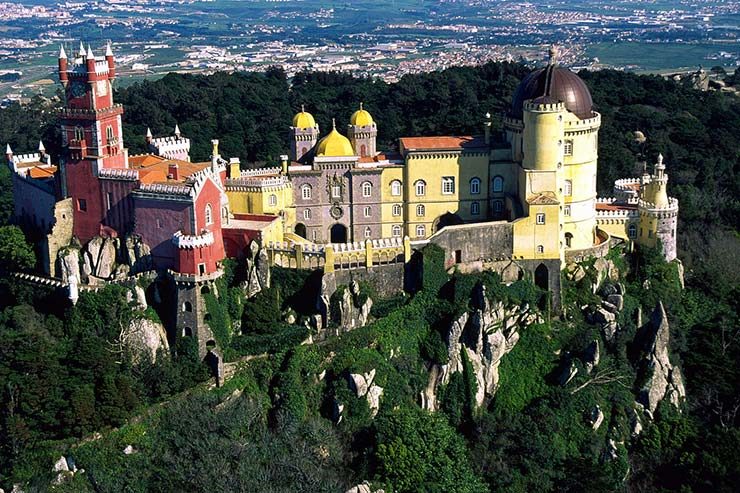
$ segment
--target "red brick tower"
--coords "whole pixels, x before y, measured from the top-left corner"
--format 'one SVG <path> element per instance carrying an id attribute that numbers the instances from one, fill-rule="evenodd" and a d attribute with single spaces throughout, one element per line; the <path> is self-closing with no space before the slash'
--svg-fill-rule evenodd
<path id="1" fill-rule="evenodd" d="M 69 61 L 63 47 L 60 51 L 58 63 L 60 81 L 64 88 L 65 108 L 60 112 L 63 150 L 60 160 L 61 176 L 61 191 L 64 196 L 72 197 L 74 204 L 74 234 L 84 243 L 100 233 L 107 210 L 98 178 L 99 171 L 104 168 L 128 168 L 127 152 L 123 145 L 121 116 L 123 112 L 122 106 L 113 103 L 112 82 L 115 77 L 115 63 L 112 51 L 109 44 L 104 58 L 97 59 L 89 46 L 86 51 L 81 43 L 79 53 Z"/>

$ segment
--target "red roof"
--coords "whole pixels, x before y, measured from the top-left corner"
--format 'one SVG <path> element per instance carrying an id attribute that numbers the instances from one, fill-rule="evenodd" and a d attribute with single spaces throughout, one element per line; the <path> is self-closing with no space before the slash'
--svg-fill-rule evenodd
<path id="1" fill-rule="evenodd" d="M 636 205 L 620 203 L 602 203 L 596 202 L 596 211 L 608 211 L 629 210 L 634 210 L 638 207 Z"/>
<path id="2" fill-rule="evenodd" d="M 129 158 L 129 164 L 132 169 L 138 169 L 140 181 L 145 184 L 158 183 L 167 183 L 184 182 L 187 177 L 210 166 L 211 162 L 194 163 L 182 160 L 164 158 L 160 156 L 150 154 L 133 156 Z M 169 167 L 174 164 L 177 165 L 178 173 L 178 180 L 168 179 L 169 171 Z"/>
<path id="3" fill-rule="evenodd" d="M 485 146 L 485 142 L 482 137 L 466 136 L 437 136 L 435 137 L 404 137 L 400 139 L 402 148 L 407 151 L 422 150 L 459 150 L 467 148 L 481 148 Z"/>

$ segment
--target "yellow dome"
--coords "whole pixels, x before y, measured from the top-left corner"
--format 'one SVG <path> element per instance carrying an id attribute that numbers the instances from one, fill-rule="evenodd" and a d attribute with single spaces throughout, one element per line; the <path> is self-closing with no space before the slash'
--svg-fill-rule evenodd
<path id="1" fill-rule="evenodd" d="M 314 117 L 310 113 L 306 112 L 302 105 L 301 111 L 294 116 L 293 121 L 293 127 L 302 129 L 306 129 L 315 127 L 316 123 Z"/>
<path id="2" fill-rule="evenodd" d="M 350 124 L 356 126 L 367 126 L 371 125 L 375 122 L 369 112 L 363 109 L 363 105 L 364 104 L 360 103 L 360 109 L 353 113 L 350 120 Z"/>
<path id="3" fill-rule="evenodd" d="M 338 132 L 333 122 L 334 127 L 330 133 L 319 141 L 316 150 L 316 155 L 319 156 L 339 157 L 350 156 L 354 156 L 355 154 L 354 150 L 348 138 Z"/>

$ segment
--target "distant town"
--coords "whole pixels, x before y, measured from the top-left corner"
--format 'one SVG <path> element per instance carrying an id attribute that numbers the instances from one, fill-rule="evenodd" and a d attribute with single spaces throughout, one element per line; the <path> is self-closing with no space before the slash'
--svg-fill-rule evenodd
<path id="1" fill-rule="evenodd" d="M 0 99 L 4 104 L 57 90 L 50 76 L 60 44 L 73 52 L 81 40 L 98 49 L 110 40 L 119 56 L 121 85 L 175 71 L 209 73 L 217 71 L 263 70 L 278 65 L 290 76 L 302 71 L 342 71 L 392 82 L 408 74 L 442 70 L 451 66 L 477 65 L 490 61 L 518 61 L 531 64 L 540 61 L 544 46 L 555 43 L 563 47 L 561 63 L 574 69 L 613 68 L 640 72 L 675 73 L 696 71 L 699 66 L 734 71 L 740 64 L 740 3 L 720 1 L 574 1 L 446 0 L 432 2 L 419 0 L 333 1 L 307 0 L 259 0 L 244 2 L 229 0 L 158 0 L 66 1 L 33 0 L 18 2 L 0 2 Z"/>

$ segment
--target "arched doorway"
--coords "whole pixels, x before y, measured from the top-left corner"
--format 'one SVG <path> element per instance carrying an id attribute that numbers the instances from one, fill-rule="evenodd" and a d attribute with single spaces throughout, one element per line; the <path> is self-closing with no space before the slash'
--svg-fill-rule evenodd
<path id="1" fill-rule="evenodd" d="M 294 230 L 295 234 L 305 239 L 307 239 L 307 235 L 306 228 L 305 224 L 301 223 L 297 223 L 295 226 Z"/>
<path id="2" fill-rule="evenodd" d="M 535 271 L 535 284 L 543 290 L 548 291 L 549 289 L 549 270 L 544 264 L 540 264 Z"/>
<path id="3" fill-rule="evenodd" d="M 433 226 L 435 233 L 441 230 L 446 226 L 463 224 L 464 222 L 460 216 L 451 212 L 447 212 L 436 219 Z"/>
<path id="4" fill-rule="evenodd" d="M 331 243 L 345 243 L 348 241 L 347 234 L 347 229 L 344 225 L 337 223 L 332 226 L 330 230 L 330 239 Z"/>

